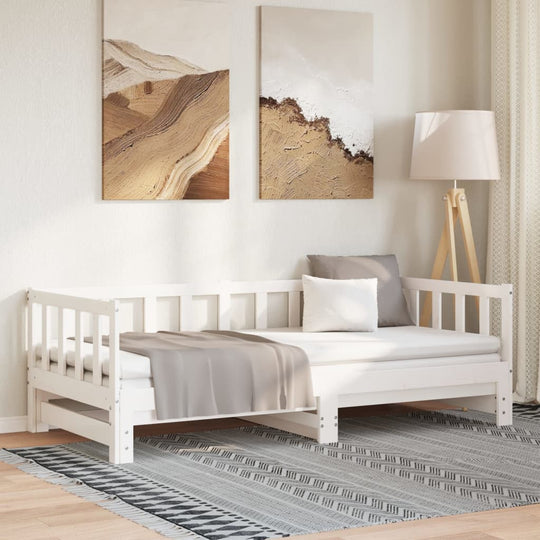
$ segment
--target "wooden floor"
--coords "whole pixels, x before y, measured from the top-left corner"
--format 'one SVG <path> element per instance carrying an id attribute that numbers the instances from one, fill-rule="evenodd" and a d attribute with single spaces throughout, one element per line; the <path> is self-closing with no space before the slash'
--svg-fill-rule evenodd
<path id="1" fill-rule="evenodd" d="M 50 484 L 20 471 L 14 467 L 0 463 L 0 540 L 131 540 L 163 538 L 162 536 L 112 513 L 65 491 L 61 487 Z M 301 536 L 295 538 L 314 540 L 364 539 L 383 540 L 444 540 L 448 539 L 469 540 L 540 540 L 540 505 L 531 505 L 516 508 L 438 518 Z M 22 433 L 0 435 L 0 447 L 11 448 L 39 445 L 59 444 L 81 440 L 83 438 L 58 430 L 47 433 L 34 434 Z M 224 428 L 241 425 L 243 421 L 231 420 L 215 422 L 205 422 L 151 426 L 136 429 L 137 434 L 196 431 L 203 429 Z M 347 416 L 389 414 L 408 409 L 402 406 L 381 406 L 339 411 Z M 438 404 L 423 403 L 422 408 L 441 408 Z"/>

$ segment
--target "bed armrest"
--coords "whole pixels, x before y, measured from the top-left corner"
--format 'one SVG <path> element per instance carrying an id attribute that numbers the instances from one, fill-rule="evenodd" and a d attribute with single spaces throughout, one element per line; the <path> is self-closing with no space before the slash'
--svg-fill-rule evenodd
<path id="1" fill-rule="evenodd" d="M 42 370 L 49 371 L 49 340 L 54 331 L 58 340 L 58 374 L 66 375 L 66 364 L 65 360 L 66 340 L 73 334 L 75 338 L 75 377 L 82 381 L 84 377 L 82 346 L 85 332 L 85 318 L 89 323 L 90 334 L 93 338 L 94 347 L 93 356 L 93 385 L 102 386 L 101 352 L 100 341 L 103 334 L 109 334 L 109 387 L 114 393 L 119 386 L 119 367 L 116 362 L 119 357 L 118 309 L 118 300 L 100 300 L 74 296 L 52 292 L 29 289 L 27 293 L 28 310 L 27 315 L 27 351 L 29 369 L 35 365 L 35 346 L 40 342 L 42 350 L 41 365 Z"/>
<path id="2" fill-rule="evenodd" d="M 478 298 L 479 314 L 479 334 L 492 334 L 490 318 L 492 299 L 500 301 L 500 328 L 494 332 L 501 337 L 501 356 L 503 361 L 512 362 L 512 311 L 513 293 L 511 284 L 503 284 L 499 285 L 418 278 L 401 277 L 403 291 L 406 297 L 413 322 L 418 326 L 420 319 L 420 292 L 427 292 L 431 297 L 432 317 L 431 326 L 435 328 L 442 328 L 442 294 L 450 294 L 454 296 L 454 322 L 456 331 L 465 331 L 465 296 L 473 296 Z"/>

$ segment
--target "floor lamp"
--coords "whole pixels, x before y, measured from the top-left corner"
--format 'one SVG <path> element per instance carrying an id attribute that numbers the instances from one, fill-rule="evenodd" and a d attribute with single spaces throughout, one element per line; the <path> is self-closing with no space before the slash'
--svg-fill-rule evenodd
<path id="1" fill-rule="evenodd" d="M 411 179 L 436 180 L 453 180 L 453 186 L 443 198 L 445 217 L 445 223 L 436 254 L 431 277 L 435 279 L 441 279 L 447 258 L 449 258 L 451 280 L 458 281 L 455 238 L 455 224 L 460 221 L 470 277 L 473 282 L 481 282 L 465 189 L 457 187 L 457 180 L 495 180 L 500 179 L 494 115 L 493 111 L 465 110 L 449 110 L 417 113 L 416 116 L 410 175 Z M 431 299 L 429 294 L 425 299 L 420 319 L 420 326 L 428 326 L 431 318 Z"/>

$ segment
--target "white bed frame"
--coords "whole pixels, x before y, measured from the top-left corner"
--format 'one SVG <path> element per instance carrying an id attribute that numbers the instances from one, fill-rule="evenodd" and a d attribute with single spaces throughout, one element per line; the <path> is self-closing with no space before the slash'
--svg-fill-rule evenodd
<path id="1" fill-rule="evenodd" d="M 179 302 L 179 324 L 175 330 L 198 330 L 192 316 L 195 297 L 217 296 L 217 329 L 231 330 L 231 302 L 234 295 L 254 295 L 254 319 L 257 330 L 267 328 L 269 319 L 269 295 L 285 292 L 288 296 L 288 326 L 300 326 L 301 296 L 302 285 L 300 280 L 257 282 L 223 282 L 209 286 L 189 284 L 107 289 L 84 289 L 60 291 L 28 290 L 28 428 L 30 432 L 47 431 L 50 424 L 109 446 L 109 460 L 113 463 L 133 462 L 133 425 L 156 423 L 154 388 L 122 389 L 118 363 L 120 325 L 119 312 L 122 299 L 138 301 L 142 311 L 142 329 L 147 332 L 157 332 L 157 300 L 164 297 Z M 338 408 L 374 404 L 429 400 L 440 400 L 496 414 L 497 425 L 507 425 L 512 423 L 512 285 L 491 285 L 412 278 L 401 278 L 413 321 L 419 323 L 420 290 L 432 294 L 432 327 L 442 328 L 442 294 L 454 295 L 455 331 L 465 331 L 465 297 L 479 297 L 479 333 L 490 334 L 490 299 L 501 299 L 501 327 L 497 333 L 502 341 L 500 362 L 448 366 L 408 367 L 406 360 L 399 369 L 364 372 L 355 364 L 313 366 L 312 371 L 316 408 L 237 415 L 258 423 L 310 437 L 324 443 L 337 442 L 338 424 Z M 83 381 L 82 342 L 90 327 L 94 345 L 92 382 Z M 98 336 L 109 333 L 110 339 L 110 363 L 109 386 L 103 385 Z M 67 376 L 64 355 L 67 338 L 74 335 L 75 335 L 75 376 Z M 51 372 L 48 354 L 50 339 L 58 339 L 58 371 Z M 36 364 L 35 347 L 42 343 L 42 359 Z M 166 420 L 170 422 L 207 419 L 190 417 Z"/>

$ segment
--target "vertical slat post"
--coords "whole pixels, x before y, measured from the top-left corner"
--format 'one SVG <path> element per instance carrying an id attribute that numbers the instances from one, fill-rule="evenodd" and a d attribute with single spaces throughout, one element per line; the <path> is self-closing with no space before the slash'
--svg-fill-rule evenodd
<path id="1" fill-rule="evenodd" d="M 490 331 L 490 301 L 489 297 L 483 296 L 479 296 L 479 333 L 482 335 L 489 335 Z"/>
<path id="2" fill-rule="evenodd" d="M 465 295 L 458 293 L 455 296 L 455 330 L 461 332 L 465 332 L 466 327 L 465 306 Z"/>
<path id="3" fill-rule="evenodd" d="M 297 327 L 301 326 L 300 313 L 300 291 L 290 291 L 288 294 L 288 327 Z"/>
<path id="4" fill-rule="evenodd" d="M 133 424 L 132 405 L 128 395 L 121 397 L 120 377 L 121 377 L 119 340 L 119 322 L 118 318 L 119 308 L 119 302 L 115 299 L 111 304 L 111 310 L 109 316 L 109 353 L 110 357 L 109 376 L 110 405 L 109 410 L 109 422 L 111 426 L 109 448 L 109 461 L 116 464 L 133 462 Z"/>
<path id="5" fill-rule="evenodd" d="M 442 329 L 442 294 L 439 292 L 432 292 L 432 328 L 438 329 Z"/>
<path id="6" fill-rule="evenodd" d="M 263 292 L 257 292 L 255 295 L 255 323 L 256 329 L 266 329 L 268 325 L 268 302 L 267 293 Z"/>
<path id="7" fill-rule="evenodd" d="M 58 335 L 58 373 L 62 375 L 66 375 L 66 360 L 65 351 L 66 329 L 64 315 L 64 309 L 60 307 L 58 309 L 57 331 Z"/>
<path id="8" fill-rule="evenodd" d="M 109 353 L 110 357 L 109 374 L 110 389 L 119 389 L 120 377 L 121 376 L 119 362 L 119 312 L 119 300 L 111 301 L 111 311 L 109 315 Z"/>
<path id="9" fill-rule="evenodd" d="M 27 310 L 27 374 L 27 430 L 32 433 L 37 432 L 37 392 L 32 383 L 33 382 L 30 376 L 30 369 L 34 368 L 35 364 L 34 322 L 34 313 L 35 305 L 32 299 L 32 292 L 30 289 L 27 294 L 27 299 L 28 303 Z"/>
<path id="10" fill-rule="evenodd" d="M 513 359 L 512 351 L 513 343 L 513 295 L 512 286 L 510 285 L 507 293 L 501 300 L 501 356 L 503 361 L 509 362 L 512 367 Z"/>
<path id="11" fill-rule="evenodd" d="M 497 386 L 497 425 L 511 425 L 512 421 L 512 383 L 513 355 L 512 351 L 513 343 L 513 291 L 511 285 L 507 285 L 507 289 L 506 293 L 501 299 L 501 357 L 502 361 L 507 363 L 509 373 L 503 373 L 501 380 Z"/>
<path id="12" fill-rule="evenodd" d="M 83 380 L 84 375 L 83 356 L 83 336 L 82 319 L 83 313 L 77 309 L 75 312 L 75 379 Z"/>
<path id="13" fill-rule="evenodd" d="M 41 341 L 42 347 L 41 356 L 42 360 L 41 365 L 42 365 L 42 369 L 48 371 L 50 368 L 49 336 L 49 325 L 48 314 L 49 310 L 47 305 L 43 304 L 42 307 L 42 337 Z"/>
<path id="14" fill-rule="evenodd" d="M 192 295 L 181 295 L 180 300 L 180 321 L 179 323 L 180 331 L 188 331 L 192 329 L 192 305 L 193 299 Z"/>
<path id="15" fill-rule="evenodd" d="M 227 292 L 221 292 L 218 297 L 218 330 L 230 330 L 231 326 L 231 294 Z"/>
<path id="16" fill-rule="evenodd" d="M 101 341 L 102 337 L 101 332 L 101 318 L 99 314 L 93 314 L 93 344 L 92 367 L 92 374 L 93 372 L 92 380 L 93 384 L 101 386 L 102 382 L 102 352 Z"/>
<path id="17" fill-rule="evenodd" d="M 144 332 L 149 333 L 153 333 L 157 331 L 157 301 L 156 297 L 145 297 L 143 300 L 143 324 Z"/>
<path id="18" fill-rule="evenodd" d="M 409 304 L 409 310 L 412 321 L 417 326 L 419 325 L 420 317 L 420 311 L 419 313 L 420 305 L 420 290 L 408 290 Z"/>
<path id="19" fill-rule="evenodd" d="M 31 368 L 35 366 L 35 352 L 34 329 L 35 318 L 34 315 L 35 305 L 32 299 L 31 294 L 33 294 L 29 290 L 28 295 L 27 320 L 27 367 Z"/>

